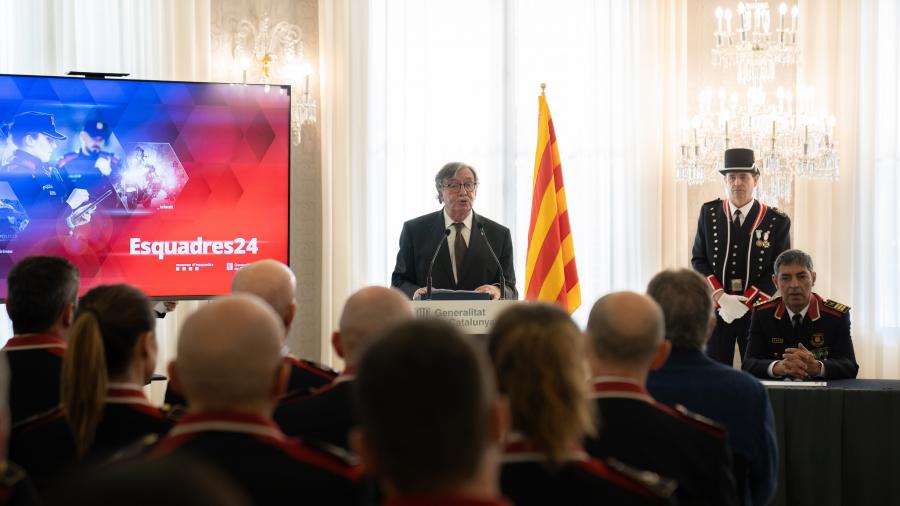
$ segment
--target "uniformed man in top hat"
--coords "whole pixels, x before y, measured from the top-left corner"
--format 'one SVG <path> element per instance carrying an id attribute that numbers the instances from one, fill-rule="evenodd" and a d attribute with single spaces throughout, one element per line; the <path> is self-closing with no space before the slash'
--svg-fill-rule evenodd
<path id="1" fill-rule="evenodd" d="M 57 131 L 53 115 L 45 113 L 29 111 L 16 116 L 9 128 L 11 138 L 17 148 L 9 161 L 0 172 L 0 178 L 9 182 L 11 187 L 33 223 L 28 226 L 29 230 L 43 236 L 57 219 L 63 219 L 70 230 L 90 221 L 90 210 L 80 208 L 89 197 L 89 193 L 81 188 L 75 188 L 68 179 L 63 176 L 55 166 L 49 163 L 58 140 L 65 140 L 66 136 Z"/>
<path id="2" fill-rule="evenodd" d="M 98 203 L 97 207 L 103 209 L 112 209 L 122 206 L 115 189 L 115 181 L 119 177 L 121 164 L 120 159 L 110 152 L 104 151 L 111 133 L 109 124 L 97 117 L 88 119 L 79 135 L 81 146 L 78 151 L 67 153 L 60 160 L 58 164 L 61 173 L 71 181 L 75 186 L 87 189 L 92 197 L 99 197 L 110 191 L 109 195 Z"/>
<path id="3" fill-rule="evenodd" d="M 755 165 L 753 150 L 735 147 L 725 151 L 723 168 L 719 170 L 723 175 L 727 198 L 704 203 L 701 209 L 691 260 L 694 269 L 705 277 L 712 289 L 717 309 L 717 319 L 714 332 L 708 342 L 706 352 L 711 358 L 729 365 L 733 363 L 734 345 L 736 341 L 743 357 L 747 344 L 750 320 L 749 310 L 754 304 L 768 300 L 775 294 L 775 288 L 771 276 L 775 259 L 782 252 L 790 248 L 790 218 L 783 212 L 753 199 L 753 191 L 759 180 L 759 171 Z"/>

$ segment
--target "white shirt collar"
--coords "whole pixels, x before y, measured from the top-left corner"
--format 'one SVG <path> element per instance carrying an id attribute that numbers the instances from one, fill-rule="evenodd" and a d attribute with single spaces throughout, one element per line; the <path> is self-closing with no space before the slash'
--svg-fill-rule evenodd
<path id="1" fill-rule="evenodd" d="M 465 229 L 471 230 L 472 228 L 473 216 L 474 212 L 470 211 L 466 218 L 461 222 L 465 224 Z M 443 211 L 444 216 L 445 228 L 450 228 L 455 222 L 449 215 L 445 208 Z"/>
<path id="2" fill-rule="evenodd" d="M 805 319 L 805 317 L 807 313 L 809 308 L 809 304 L 808 304 L 798 313 L 801 315 L 801 319 Z M 795 313 L 785 304 L 785 308 L 788 314 L 790 319 L 793 320 L 793 317 Z"/>
<path id="3" fill-rule="evenodd" d="M 750 202 L 743 206 L 744 207 L 735 208 L 732 202 L 731 204 L 731 218 L 733 218 L 736 211 L 740 210 L 742 215 L 743 219 L 747 218 L 754 203 L 755 203 L 755 199 L 751 199 Z"/>

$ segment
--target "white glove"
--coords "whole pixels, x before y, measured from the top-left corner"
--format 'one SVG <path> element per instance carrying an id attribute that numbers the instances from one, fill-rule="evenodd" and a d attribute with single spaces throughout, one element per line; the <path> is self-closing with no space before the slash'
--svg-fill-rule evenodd
<path id="1" fill-rule="evenodd" d="M 105 176 L 109 176 L 111 173 L 111 166 L 110 159 L 104 156 L 100 156 L 95 163 L 95 168 L 97 168 L 100 173 Z"/>
<path id="2" fill-rule="evenodd" d="M 80 188 L 75 188 L 68 197 L 66 202 L 73 210 L 76 209 L 88 200 L 89 194 L 87 190 Z"/>
<path id="3" fill-rule="evenodd" d="M 744 316 L 749 310 L 745 303 L 748 299 L 746 297 L 728 294 L 724 294 L 719 298 L 718 302 L 720 306 L 719 313 L 725 322 L 730 324 L 731 322 Z"/>

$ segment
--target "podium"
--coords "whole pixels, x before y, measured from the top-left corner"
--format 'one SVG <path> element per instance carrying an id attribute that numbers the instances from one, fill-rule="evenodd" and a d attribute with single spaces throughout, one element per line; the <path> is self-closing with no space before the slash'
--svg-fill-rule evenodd
<path id="1" fill-rule="evenodd" d="M 454 325 L 464 334 L 477 335 L 486 335 L 496 319 L 505 310 L 519 301 L 513 300 L 417 300 L 411 302 L 416 318 L 421 319 L 439 318 L 447 321 Z"/>

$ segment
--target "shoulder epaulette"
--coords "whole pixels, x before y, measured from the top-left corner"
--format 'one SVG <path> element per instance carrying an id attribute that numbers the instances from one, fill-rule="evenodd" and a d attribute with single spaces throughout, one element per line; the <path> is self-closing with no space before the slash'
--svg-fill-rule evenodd
<path id="1" fill-rule="evenodd" d="M 359 460 L 354 453 L 349 452 L 343 448 L 317 440 L 303 439 L 302 443 L 307 446 L 315 449 L 347 466 L 355 466 L 360 464 Z"/>
<path id="2" fill-rule="evenodd" d="M 769 211 L 770 210 L 783 217 L 788 217 L 786 213 L 782 210 L 776 207 L 769 207 Z"/>
<path id="3" fill-rule="evenodd" d="M 335 378 L 340 374 L 335 370 L 323 364 L 310 360 L 289 356 L 288 359 L 292 362 L 294 366 L 302 368 L 319 375 L 331 379 Z"/>
<path id="4" fill-rule="evenodd" d="M 167 403 L 159 408 L 164 417 L 172 421 L 176 421 L 185 414 L 186 414 L 186 410 L 185 406 L 177 405 Z"/>
<path id="5" fill-rule="evenodd" d="M 77 152 L 70 152 L 72 153 L 65 154 L 59 161 L 57 165 L 61 168 L 66 164 L 79 156 Z"/>
<path id="6" fill-rule="evenodd" d="M 774 308 L 781 300 L 781 296 L 777 296 L 772 298 L 765 301 L 758 302 L 754 305 L 754 309 L 761 309 Z"/>
<path id="7" fill-rule="evenodd" d="M 706 432 L 719 438 L 724 439 L 727 433 L 725 427 L 714 420 L 689 410 L 684 406 L 680 404 L 676 404 L 674 408 L 679 415 L 686 421 Z"/>
<path id="8" fill-rule="evenodd" d="M 138 459 L 148 454 L 153 447 L 155 447 L 160 440 L 160 436 L 154 433 L 150 433 L 127 445 L 112 455 L 106 462 L 107 464 L 111 463 L 127 461 Z"/>
<path id="9" fill-rule="evenodd" d="M 830 299 L 823 301 L 823 305 L 844 314 L 848 313 L 851 308 L 848 306 Z"/>
<path id="10" fill-rule="evenodd" d="M 720 205 L 722 201 L 721 197 L 716 199 L 711 201 L 709 201 L 704 203 L 703 206 L 713 206 Z"/>
<path id="11" fill-rule="evenodd" d="M 677 481 L 663 477 L 656 473 L 651 471 L 641 470 L 631 467 L 614 458 L 606 458 L 603 461 L 610 469 L 635 482 L 656 496 L 662 499 L 669 499 L 674 493 L 677 487 Z"/>

